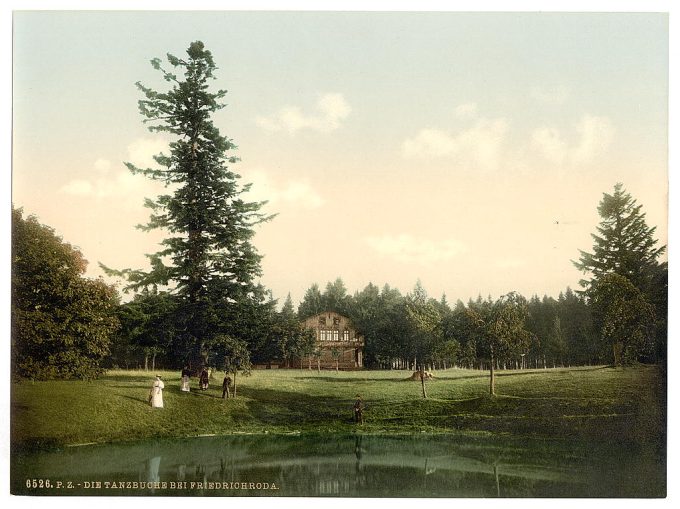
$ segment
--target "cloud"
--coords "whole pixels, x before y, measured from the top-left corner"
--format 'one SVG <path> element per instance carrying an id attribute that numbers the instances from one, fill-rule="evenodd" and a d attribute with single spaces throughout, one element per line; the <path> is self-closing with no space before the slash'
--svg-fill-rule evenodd
<path id="1" fill-rule="evenodd" d="M 606 152 L 614 138 L 615 130 L 608 118 L 589 115 L 584 115 L 574 129 L 576 136 L 574 141 L 570 144 L 565 140 L 558 128 L 546 127 L 538 128 L 532 132 L 530 145 L 533 150 L 552 163 L 557 164 L 576 165 L 590 163 L 599 155 Z"/>
<path id="2" fill-rule="evenodd" d="M 501 155 L 508 127 L 508 122 L 504 118 L 490 119 L 481 118 L 476 120 L 473 126 L 467 129 L 454 133 L 436 129 L 423 129 L 414 137 L 403 141 L 402 150 L 404 157 L 425 159 L 430 158 L 450 158 L 464 164 L 482 169 L 491 170 L 498 168 L 501 161 Z"/>
<path id="3" fill-rule="evenodd" d="M 330 132 L 340 127 L 342 121 L 350 115 L 351 108 L 341 93 L 329 93 L 321 96 L 317 101 L 315 114 L 305 114 L 296 106 L 286 106 L 273 115 L 266 117 L 259 117 L 255 120 L 259 126 L 268 131 L 285 131 L 292 135 L 301 130 L 307 129 L 322 132 Z"/>
<path id="4" fill-rule="evenodd" d="M 267 201 L 271 204 L 283 204 L 298 208 L 308 209 L 309 210 L 321 207 L 326 202 L 323 198 L 311 185 L 307 180 L 291 180 L 281 183 L 274 182 L 265 170 L 257 169 L 244 172 L 244 180 L 253 184 L 249 193 L 249 199 L 260 201 Z"/>
<path id="5" fill-rule="evenodd" d="M 582 118 L 580 123 L 577 127 L 577 131 L 580 135 L 580 140 L 577 146 L 572 151 L 572 158 L 575 163 L 586 162 L 591 161 L 594 157 L 603 152 L 609 147 L 614 137 L 615 131 L 611 123 L 608 118 L 587 115 Z"/>
<path id="6" fill-rule="evenodd" d="M 153 158 L 154 156 L 168 149 L 168 141 L 161 138 L 141 138 L 134 141 L 127 146 L 128 156 L 127 161 L 138 167 L 143 168 L 156 167 L 157 165 Z"/>
<path id="7" fill-rule="evenodd" d="M 89 195 L 93 193 L 93 187 L 91 183 L 85 180 L 79 179 L 75 179 L 60 188 L 60 191 L 70 195 L 79 196 L 85 196 Z"/>
<path id="8" fill-rule="evenodd" d="M 545 127 L 534 130 L 531 136 L 530 144 L 533 149 L 541 154 L 544 158 L 553 163 L 559 164 L 563 163 L 567 156 L 568 150 L 567 144 L 562 138 L 558 129 Z"/>
<path id="9" fill-rule="evenodd" d="M 450 259 L 466 251 L 465 245 L 454 240 L 433 240 L 418 238 L 408 234 L 400 234 L 398 235 L 370 236 L 365 239 L 367 244 L 378 253 L 404 263 L 419 263 L 425 265 Z"/>
<path id="10" fill-rule="evenodd" d="M 88 197 L 100 200 L 105 199 L 113 199 L 127 207 L 138 207 L 143 203 L 144 197 L 156 196 L 162 192 L 162 184 L 150 181 L 142 176 L 135 176 L 121 163 L 116 171 L 112 172 L 113 165 L 109 159 L 99 158 L 94 161 L 90 172 L 93 176 L 88 179 L 79 178 L 71 180 L 60 188 L 59 192 L 73 196 Z M 142 168 L 157 166 L 152 157 L 167 147 L 167 142 L 160 140 L 143 138 L 134 141 L 128 147 L 128 155 L 127 160 Z"/>

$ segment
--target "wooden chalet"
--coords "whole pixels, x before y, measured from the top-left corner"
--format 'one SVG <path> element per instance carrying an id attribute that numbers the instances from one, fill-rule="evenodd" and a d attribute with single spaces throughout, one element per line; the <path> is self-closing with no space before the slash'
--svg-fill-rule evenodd
<path id="1" fill-rule="evenodd" d="M 307 357 L 299 360 L 298 367 L 319 367 L 323 369 L 334 369 L 351 370 L 363 368 L 363 360 L 364 338 L 356 331 L 347 317 L 334 312 L 324 312 L 308 318 L 302 322 L 305 328 L 313 330 L 316 336 L 317 348 L 321 355 Z"/>

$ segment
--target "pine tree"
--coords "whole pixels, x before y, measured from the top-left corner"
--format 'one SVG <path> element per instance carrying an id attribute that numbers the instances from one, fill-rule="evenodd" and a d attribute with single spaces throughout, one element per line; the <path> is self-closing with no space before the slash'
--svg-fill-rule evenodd
<path id="1" fill-rule="evenodd" d="M 324 311 L 325 309 L 322 300 L 322 295 L 318 284 L 314 283 L 306 292 L 298 308 L 298 318 L 303 319 L 308 318 Z"/>
<path id="2" fill-rule="evenodd" d="M 243 319 L 241 312 L 264 301 L 262 288 L 253 282 L 260 273 L 260 256 L 251 243 L 255 225 L 272 218 L 260 212 L 263 202 L 246 202 L 241 195 L 250 187 L 238 185 L 240 176 L 228 168 L 239 160 L 231 152 L 236 148 L 232 140 L 222 135 L 212 121 L 211 116 L 223 107 L 224 90 L 210 92 L 209 85 L 217 68 L 210 51 L 206 50 L 202 42 L 196 41 L 189 46 L 186 59 L 167 54 L 171 70 L 166 70 L 158 58 L 151 60 L 152 65 L 170 85 L 169 91 L 161 92 L 137 83 L 145 98 L 139 101 L 139 109 L 151 131 L 166 133 L 172 136 L 169 155 L 160 154 L 154 158 L 160 168 L 139 168 L 130 163 L 125 163 L 132 172 L 164 183 L 171 192 L 145 202 L 145 206 L 151 209 L 150 221 L 141 229 L 148 230 L 161 229 L 168 233 L 159 252 L 148 255 L 151 265 L 150 271 L 137 270 L 111 271 L 127 277 L 131 290 L 153 287 L 168 287 L 178 299 L 176 320 L 181 354 L 198 362 L 207 363 L 211 348 L 217 335 L 225 330 L 225 317 Z"/>
<path id="3" fill-rule="evenodd" d="M 647 319 L 646 303 L 653 305 L 655 320 L 654 328 L 645 327 L 645 332 L 655 336 L 656 348 L 646 348 L 638 350 L 649 360 L 657 360 L 664 357 L 667 331 L 667 262 L 659 263 L 659 257 L 666 251 L 666 246 L 657 247 L 656 228 L 647 226 L 642 208 L 631 195 L 624 190 L 621 183 L 617 183 L 611 195 L 605 193 L 598 207 L 598 212 L 602 220 L 597 228 L 598 234 L 592 234 L 594 242 L 592 254 L 581 250 L 580 260 L 572 263 L 580 270 L 590 274 L 590 279 L 580 280 L 590 303 L 600 297 L 596 295 L 605 285 L 600 284 L 608 276 L 614 274 L 622 277 L 641 293 L 634 301 L 641 304 L 639 319 L 646 323 Z"/>
<path id="4" fill-rule="evenodd" d="M 627 278 L 630 282 L 645 293 L 648 293 L 659 258 L 665 251 L 666 246 L 656 247 L 657 241 L 654 237 L 657 227 L 648 227 L 642 208 L 631 195 L 624 190 L 622 183 L 616 183 L 613 195 L 605 193 L 598 207 L 598 212 L 602 220 L 597 228 L 598 234 L 591 234 L 594 241 L 593 252 L 580 251 L 581 256 L 578 262 L 573 262 L 578 269 L 591 275 L 590 279 L 581 280 L 581 285 L 587 288 L 606 274 L 615 273 Z"/>

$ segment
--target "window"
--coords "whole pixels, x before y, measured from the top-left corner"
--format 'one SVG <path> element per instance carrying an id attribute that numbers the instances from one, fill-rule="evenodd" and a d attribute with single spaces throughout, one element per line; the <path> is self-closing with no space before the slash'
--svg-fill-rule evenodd
<path id="1" fill-rule="evenodd" d="M 349 330 L 344 330 L 343 333 L 343 340 L 345 341 L 349 341 L 350 339 L 350 335 Z"/>
<path id="2" fill-rule="evenodd" d="M 338 341 L 339 339 L 339 331 L 337 330 L 333 330 L 333 341 Z"/>
<path id="3" fill-rule="evenodd" d="M 326 341 L 326 330 L 320 330 L 320 341 Z"/>

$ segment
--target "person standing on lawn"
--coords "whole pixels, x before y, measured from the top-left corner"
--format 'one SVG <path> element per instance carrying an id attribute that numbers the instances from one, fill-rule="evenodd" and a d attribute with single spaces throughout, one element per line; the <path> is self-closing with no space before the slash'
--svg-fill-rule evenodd
<path id="1" fill-rule="evenodd" d="M 223 381 L 222 388 L 223 388 L 222 399 L 229 398 L 230 396 L 230 392 L 231 378 L 227 375 L 229 374 L 225 372 L 225 376 Z"/>
<path id="2" fill-rule="evenodd" d="M 149 398 L 149 402 L 152 408 L 163 408 L 163 394 L 164 384 L 162 380 L 160 375 L 157 375 L 155 380 L 150 391 Z"/>
<path id="3" fill-rule="evenodd" d="M 207 390 L 209 385 L 209 374 L 207 368 L 203 368 L 202 372 L 201 372 L 199 380 L 200 388 L 202 390 Z"/>
<path id="4" fill-rule="evenodd" d="M 190 375 L 191 373 L 188 367 L 189 366 L 185 366 L 181 373 L 181 391 L 184 392 L 190 392 L 190 385 L 189 387 L 190 379 Z"/>

